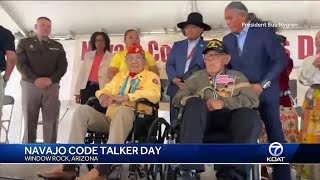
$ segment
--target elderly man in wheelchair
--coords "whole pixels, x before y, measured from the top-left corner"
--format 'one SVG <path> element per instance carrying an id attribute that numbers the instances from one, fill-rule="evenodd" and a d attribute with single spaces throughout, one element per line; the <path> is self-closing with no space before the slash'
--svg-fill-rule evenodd
<path id="1" fill-rule="evenodd" d="M 79 144 L 83 143 L 86 136 L 87 130 L 108 134 L 107 144 L 124 144 L 132 129 L 135 118 L 134 110 L 133 109 L 139 99 L 144 98 L 155 104 L 160 101 L 161 92 L 159 76 L 148 70 L 144 70 L 144 66 L 146 62 L 143 49 L 140 45 L 134 45 L 128 49 L 126 61 L 129 71 L 128 73 L 119 73 L 114 77 L 110 83 L 106 84 L 104 88 L 96 92 L 96 96 L 99 100 L 102 107 L 108 107 L 107 111 L 105 115 L 86 105 L 81 105 L 75 110 L 72 121 L 72 127 L 69 139 L 69 143 L 75 144 Z M 76 179 L 77 174 L 75 165 L 61 165 L 51 172 L 45 173 L 39 173 L 38 176 L 45 179 Z M 105 179 L 111 172 L 111 165 L 103 165 L 99 164 L 83 177 L 84 180 L 97 179 Z M 138 111 L 148 114 L 152 109 L 151 107 L 144 104 L 138 107 Z"/>
<path id="2" fill-rule="evenodd" d="M 226 69 L 225 65 L 229 63 L 230 57 L 226 52 L 221 41 L 214 39 L 208 45 L 203 53 L 206 67 L 206 69 L 195 72 L 185 83 L 184 87 L 179 90 L 173 100 L 174 105 L 183 109 L 182 119 L 179 123 L 180 135 L 179 139 L 180 143 L 249 143 L 257 143 L 258 136 L 261 126 L 261 121 L 258 113 L 255 109 L 259 104 L 258 96 L 253 92 L 247 78 L 240 72 Z M 251 165 L 215 165 L 216 175 L 218 180 L 244 180 L 248 179 Z M 205 168 L 204 165 L 180 165 L 180 179 L 196 179 L 195 173 L 203 172 Z M 228 134 L 227 138 L 216 137 L 221 134 Z"/>

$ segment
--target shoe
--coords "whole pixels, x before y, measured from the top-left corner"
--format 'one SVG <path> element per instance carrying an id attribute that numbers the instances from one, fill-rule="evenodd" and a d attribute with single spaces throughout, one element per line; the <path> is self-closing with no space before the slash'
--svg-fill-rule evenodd
<path id="1" fill-rule="evenodd" d="M 48 180 L 75 180 L 76 176 L 76 172 L 74 171 L 63 171 L 59 172 L 53 172 L 43 173 L 39 173 L 36 175 L 40 178 L 42 178 Z"/>
<path id="2" fill-rule="evenodd" d="M 41 178 L 49 180 L 74 180 L 77 176 L 77 172 L 75 171 L 63 171 L 63 166 L 57 166 L 53 171 L 49 172 L 41 173 L 37 173 L 37 175 L 40 179 Z"/>

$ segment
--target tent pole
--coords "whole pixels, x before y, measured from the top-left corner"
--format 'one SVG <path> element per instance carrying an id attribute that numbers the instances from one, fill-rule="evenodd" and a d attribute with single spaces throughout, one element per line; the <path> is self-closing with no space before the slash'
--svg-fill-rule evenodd
<path id="1" fill-rule="evenodd" d="M 198 12 L 197 4 L 196 0 L 191 0 L 191 11 L 194 12 Z"/>

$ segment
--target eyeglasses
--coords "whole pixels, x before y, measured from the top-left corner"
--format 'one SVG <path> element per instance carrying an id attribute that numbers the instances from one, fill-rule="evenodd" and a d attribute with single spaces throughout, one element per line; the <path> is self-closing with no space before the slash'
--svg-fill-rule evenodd
<path id="1" fill-rule="evenodd" d="M 226 54 L 220 53 L 218 54 L 209 54 L 203 55 L 204 60 L 209 61 L 218 60 L 222 59 L 220 58 Z"/>

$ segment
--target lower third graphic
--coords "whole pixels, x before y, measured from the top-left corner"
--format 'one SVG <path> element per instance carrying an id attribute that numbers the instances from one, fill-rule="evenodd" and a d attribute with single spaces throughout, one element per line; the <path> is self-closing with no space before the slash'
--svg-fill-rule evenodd
<path id="1" fill-rule="evenodd" d="M 267 162 L 283 162 L 285 157 L 280 157 L 283 153 L 283 149 L 284 151 L 282 144 L 278 142 L 273 142 L 275 143 L 270 144 L 268 149 L 269 151 L 269 155 L 270 153 L 271 157 L 267 157 Z"/>

